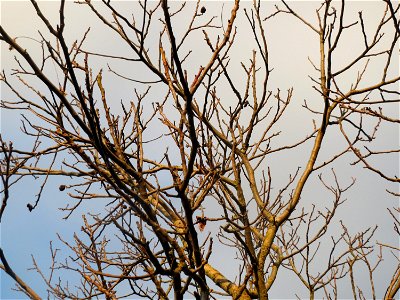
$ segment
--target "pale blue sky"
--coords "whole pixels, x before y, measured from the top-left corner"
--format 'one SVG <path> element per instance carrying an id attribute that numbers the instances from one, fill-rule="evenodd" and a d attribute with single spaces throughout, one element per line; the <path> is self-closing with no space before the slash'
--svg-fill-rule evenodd
<path id="1" fill-rule="evenodd" d="M 58 185 L 66 179 L 54 178 L 47 187 L 37 209 L 30 214 L 26 207 L 27 202 L 32 202 L 38 191 L 38 185 L 42 180 L 27 180 L 11 190 L 11 196 L 1 226 L 1 244 L 10 264 L 18 274 L 44 297 L 46 296 L 44 283 L 35 272 L 26 270 L 32 266 L 31 254 L 43 269 L 47 270 L 50 260 L 49 241 L 54 240 L 54 247 L 61 248 L 61 244 L 57 239 L 56 233 L 71 241 L 73 232 L 79 232 L 81 224 L 80 215 L 86 210 L 101 210 L 100 204 L 85 204 L 69 221 L 62 220 L 64 213 L 59 210 L 68 200 L 67 194 L 58 192 Z M 294 86 L 293 104 L 289 109 L 285 122 L 281 122 L 277 130 L 284 132 L 279 143 L 294 142 L 312 129 L 312 116 L 301 108 L 304 99 L 316 108 L 321 101 L 311 86 L 311 80 L 306 76 L 315 73 L 307 58 L 318 59 L 318 37 L 297 20 L 288 16 L 279 16 L 267 25 L 271 65 L 274 69 L 271 76 L 270 89 L 279 88 L 283 91 Z M 348 163 L 354 160 L 354 156 L 347 156 L 341 162 L 336 163 L 322 171 L 324 177 L 331 178 L 330 168 L 334 167 L 337 174 L 343 184 L 349 183 L 352 177 L 357 177 L 357 183 L 345 196 L 348 200 L 342 207 L 329 234 L 336 235 L 340 234 L 338 222 L 341 218 L 353 233 L 376 224 L 380 225 L 374 240 L 392 244 L 399 242 L 392 229 L 392 222 L 386 208 L 396 206 L 399 200 L 387 193 L 386 188 L 398 192 L 398 186 L 385 181 L 375 174 L 363 170 L 358 166 L 349 168 Z M 92 30 L 87 48 L 94 47 L 98 52 L 127 51 L 119 44 L 115 44 L 113 37 L 85 7 L 74 5 L 69 1 L 67 8 L 67 41 L 81 37 L 87 26 L 96 24 Z M 1 1 L 1 24 L 12 36 L 38 37 L 37 29 L 45 31 L 28 1 Z M 309 144 L 297 150 L 286 152 L 286 156 L 279 154 L 268 161 L 278 189 L 304 160 L 303 154 L 309 150 Z M 242 11 L 237 22 L 238 30 L 237 43 L 231 53 L 234 77 L 239 83 L 243 74 L 239 63 L 251 57 L 251 51 L 255 46 Z M 4 140 L 14 140 L 16 145 L 30 145 L 19 133 L 20 122 L 17 112 L 1 111 L 1 130 Z M 309 208 L 312 203 L 323 209 L 332 202 L 331 197 L 316 180 L 317 172 L 305 188 L 302 205 Z M 382 3 L 377 1 L 349 2 L 347 17 L 357 18 L 357 11 L 362 8 L 368 30 L 377 20 L 376 11 L 381 11 Z M 120 98 L 128 99 L 132 95 L 133 85 L 129 82 L 118 80 L 109 73 L 103 75 L 109 94 L 115 95 L 117 105 Z M 386 126 L 377 139 L 376 149 L 395 148 L 399 146 L 399 126 Z M 383 295 L 384 284 L 391 275 L 394 261 L 389 252 L 385 251 L 386 258 L 376 275 L 376 288 L 379 295 Z M 234 258 L 234 254 L 222 246 L 215 247 L 211 262 L 215 262 L 228 274 L 235 274 L 238 267 L 226 263 L 228 257 Z M 293 292 L 287 289 L 286 279 L 290 278 L 291 286 L 296 290 L 300 285 L 298 280 L 288 275 L 272 287 L 271 298 L 288 299 L 293 297 Z M 360 47 L 358 36 L 353 33 L 347 36 L 336 60 L 346 63 Z M 336 129 L 329 129 L 327 138 L 328 142 L 323 146 L 320 161 L 334 152 L 343 148 L 345 144 Z M 201 38 L 192 40 L 188 46 L 200 51 L 189 61 L 194 66 L 192 73 L 208 58 L 207 48 Z M 1 271 L 1 299 L 24 298 L 22 294 L 9 290 L 14 286 L 12 280 Z M 399 159 L 396 154 L 377 163 L 389 174 L 399 174 Z M 315 2 L 300 1 L 292 5 L 306 17 L 315 20 Z M 54 2 L 39 3 L 53 22 L 57 20 L 58 5 Z M 2 44 L 1 68 L 7 70 L 14 63 L 11 59 L 13 54 Z M 380 77 L 379 65 L 371 64 L 366 81 Z M 19 42 L 35 52 L 39 49 L 37 42 L 22 37 Z M 206 1 L 207 13 L 217 12 L 222 2 Z M 113 61 L 113 66 L 126 73 L 133 71 Z M 358 70 L 352 70 L 342 83 L 354 78 Z M 2 85 L 1 99 L 12 96 Z M 156 99 L 162 94 L 155 89 L 149 97 Z M 224 12 L 229 15 L 230 1 L 224 3 Z M 390 112 L 398 116 L 398 105 Z M 397 72 L 398 60 L 390 71 Z M 346 293 L 338 296 L 343 299 L 351 295 Z M 99 67 L 107 68 L 103 62 L 99 60 Z M 228 93 L 222 101 L 230 101 Z M 273 8 L 272 3 L 267 3 L 268 8 Z M 324 251 L 328 251 L 330 246 L 325 246 Z M 157 35 L 154 40 L 156 45 Z"/>

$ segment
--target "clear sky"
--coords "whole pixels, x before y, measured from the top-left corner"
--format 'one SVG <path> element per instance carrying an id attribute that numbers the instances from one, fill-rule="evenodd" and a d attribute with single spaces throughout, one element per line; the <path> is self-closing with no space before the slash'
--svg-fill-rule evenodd
<path id="1" fill-rule="evenodd" d="M 38 274 L 27 269 L 32 267 L 32 254 L 42 269 L 47 272 L 50 261 L 49 243 L 52 239 L 55 248 L 65 249 L 58 240 L 57 233 L 71 242 L 74 232 L 80 232 L 81 214 L 88 210 L 92 212 L 101 209 L 100 204 L 87 203 L 68 220 L 63 220 L 65 213 L 57 209 L 69 202 L 67 194 L 59 192 L 58 185 L 69 179 L 55 178 L 50 181 L 36 210 L 30 214 L 26 207 L 27 202 L 33 203 L 41 180 L 28 179 L 11 189 L 11 196 L 1 224 L 1 245 L 10 264 L 21 277 L 45 297 L 45 285 Z M 287 15 L 270 20 L 267 26 L 271 64 L 274 69 L 271 76 L 270 89 L 279 88 L 283 91 L 294 87 L 294 103 L 289 109 L 285 122 L 281 122 L 279 130 L 283 132 L 278 143 L 294 142 L 312 130 L 312 115 L 300 107 L 305 99 L 317 108 L 320 104 L 318 96 L 313 89 L 309 74 L 315 74 L 308 58 L 315 61 L 318 57 L 318 37 L 297 20 Z M 356 159 L 350 155 L 322 171 L 323 177 L 332 179 L 331 167 L 335 168 L 336 173 L 343 184 L 350 183 L 352 176 L 357 178 L 356 185 L 344 195 L 349 200 L 343 205 L 329 234 L 340 235 L 339 219 L 343 221 L 353 233 L 376 224 L 379 226 L 374 240 L 390 244 L 398 244 L 397 238 L 392 229 L 394 225 L 386 209 L 398 205 L 398 200 L 384 190 L 398 191 L 398 187 L 363 169 L 359 166 L 349 168 L 349 163 Z M 13 36 L 21 37 L 18 41 L 37 55 L 40 48 L 37 42 L 30 38 L 39 39 L 38 30 L 46 32 L 28 1 L 1 1 L 1 25 Z M 93 26 L 86 48 L 95 48 L 97 52 L 127 51 L 119 44 L 114 42 L 113 34 L 105 28 L 87 8 L 69 2 L 67 8 L 67 42 L 81 37 L 88 26 Z M 248 61 L 255 46 L 242 10 L 237 23 L 238 31 L 237 42 L 231 53 L 233 74 L 238 83 L 242 80 L 243 73 L 239 61 Z M 303 161 L 309 147 L 305 146 L 301 151 L 288 151 L 286 157 L 273 157 L 268 161 L 278 189 Z M 20 134 L 21 119 L 18 112 L 1 111 L 1 130 L 4 140 L 12 140 L 18 145 L 29 147 L 29 141 Z M 376 12 L 382 10 L 383 4 L 379 1 L 355 1 L 348 3 L 348 20 L 357 19 L 357 11 L 363 10 L 367 31 L 371 31 L 380 17 Z M 309 208 L 313 204 L 322 209 L 332 203 L 332 197 L 319 185 L 316 175 L 305 187 L 302 206 Z M 105 73 L 105 84 L 115 96 L 115 110 L 121 98 L 129 99 L 134 87 L 143 88 L 113 77 L 111 73 Z M 357 32 L 348 33 L 336 59 L 339 64 L 348 62 L 363 45 Z M 384 126 L 376 141 L 374 149 L 399 148 L 399 126 Z M 383 289 L 393 269 L 394 260 L 389 252 L 385 251 L 385 260 L 376 274 L 376 287 L 379 296 L 384 294 Z M 320 158 L 321 162 L 335 152 L 344 148 L 345 142 L 337 131 L 333 130 L 329 133 Z M 288 277 L 294 289 L 301 285 L 290 275 L 285 275 L 271 291 L 271 297 L 277 299 L 288 299 L 293 297 L 293 291 L 287 288 Z M 188 62 L 193 65 L 193 75 L 209 56 L 201 36 L 197 40 L 193 38 L 187 46 L 199 51 Z M 227 274 L 234 274 L 238 268 L 233 264 L 226 264 L 227 257 L 233 258 L 234 254 L 221 246 L 214 249 L 212 261 L 219 262 Z M 22 294 L 12 291 L 13 281 L 1 271 L 0 299 L 24 298 Z M 315 23 L 315 12 L 316 2 L 299 1 L 292 4 L 301 14 Z M 399 174 L 399 159 L 396 154 L 377 162 L 388 174 Z M 231 1 L 207 1 L 205 5 L 209 14 L 218 14 L 223 4 L 225 14 L 229 14 Z M 14 63 L 12 59 L 14 53 L 2 44 L 1 53 L 1 68 L 9 73 Z M 58 4 L 52 1 L 39 3 L 53 22 L 57 20 Z M 380 72 L 380 65 L 371 63 L 366 81 L 375 80 Z M 1 89 L 1 100 L 14 97 L 2 84 Z M 112 62 L 116 68 L 127 74 L 132 71 L 121 64 Z M 348 78 L 343 78 L 342 84 L 356 75 L 358 70 L 352 70 Z M 274 2 L 263 2 L 266 8 L 272 10 Z M 322 252 L 330 249 L 329 236 Z M 98 69 L 106 67 L 105 62 L 99 60 Z M 158 98 L 158 91 L 153 91 L 152 98 Z M 391 113 L 398 116 L 398 105 Z M 398 60 L 391 72 L 397 72 Z M 177 32 L 182 27 L 176 20 Z M 158 47 L 156 34 L 153 47 Z M 129 0 L 122 5 L 129 9 Z M 351 294 L 338 295 L 343 299 Z M 221 101 L 229 101 L 229 94 Z M 60 254 L 60 258 L 67 256 L 66 252 Z M 360 271 L 359 278 L 366 279 Z M 247 1 L 243 6 L 251 4 Z"/>

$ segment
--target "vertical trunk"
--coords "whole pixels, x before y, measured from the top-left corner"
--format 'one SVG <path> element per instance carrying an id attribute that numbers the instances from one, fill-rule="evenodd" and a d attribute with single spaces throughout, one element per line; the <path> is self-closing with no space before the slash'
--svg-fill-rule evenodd
<path id="1" fill-rule="evenodd" d="M 310 290 L 310 300 L 314 300 L 315 298 L 314 299 L 315 295 L 315 291 L 314 290 Z"/>

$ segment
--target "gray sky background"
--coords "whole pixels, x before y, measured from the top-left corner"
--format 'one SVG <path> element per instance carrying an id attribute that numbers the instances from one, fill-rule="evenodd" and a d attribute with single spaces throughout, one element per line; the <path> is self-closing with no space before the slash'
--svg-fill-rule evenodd
<path id="1" fill-rule="evenodd" d="M 69 201 L 67 195 L 59 192 L 58 187 L 64 179 L 54 178 L 47 187 L 37 209 L 30 214 L 25 206 L 28 202 L 33 203 L 41 180 L 27 180 L 11 189 L 11 196 L 1 226 L 1 244 L 10 264 L 23 279 L 44 296 L 45 286 L 36 272 L 26 270 L 32 266 L 31 254 L 42 269 L 47 271 L 50 262 L 49 241 L 53 239 L 55 248 L 63 248 L 56 236 L 57 232 L 68 241 L 72 240 L 73 231 L 80 232 L 81 214 L 88 210 L 92 211 L 101 210 L 101 203 L 85 204 L 67 221 L 61 219 L 66 214 L 57 209 Z M 313 89 L 308 75 L 317 76 L 307 57 L 316 62 L 318 58 L 318 37 L 295 18 L 281 15 L 266 24 L 271 64 L 274 69 L 269 88 L 274 91 L 279 87 L 282 93 L 293 86 L 294 95 L 285 120 L 275 129 L 283 132 L 277 143 L 294 142 L 311 131 L 313 115 L 301 108 L 304 98 L 313 107 L 319 107 L 321 100 Z M 390 244 L 397 244 L 398 240 L 393 231 L 393 223 L 386 209 L 398 205 L 398 200 L 384 190 L 398 191 L 398 186 L 385 181 L 375 174 L 364 170 L 359 166 L 349 167 L 348 163 L 354 161 L 354 156 L 347 155 L 344 159 L 321 171 L 324 177 L 332 179 L 331 167 L 334 167 L 340 181 L 344 185 L 350 183 L 352 176 L 357 178 L 356 185 L 344 195 L 348 200 L 341 208 L 334 224 L 328 233 L 322 253 L 330 250 L 329 235 L 340 235 L 339 219 L 343 220 L 352 233 L 377 224 L 379 227 L 374 240 Z M 114 35 L 104 27 L 86 7 L 74 5 L 69 1 L 66 16 L 67 43 L 80 38 L 88 26 L 93 26 L 85 49 L 93 49 L 101 53 L 123 52 L 128 50 L 119 43 L 115 43 Z M 1 1 L 1 23 L 10 35 L 40 38 L 37 33 L 38 29 L 47 33 L 28 1 Z M 237 83 L 241 82 L 244 74 L 240 66 L 240 61 L 248 62 L 255 45 L 242 9 L 237 21 L 238 35 L 231 53 L 231 70 Z M 298 166 L 303 166 L 308 154 L 309 144 L 300 149 L 271 157 L 266 163 L 270 166 L 277 190 L 283 185 Z M 348 3 L 346 18 L 356 20 L 358 11 L 362 9 L 368 31 L 372 31 L 380 18 L 383 5 L 380 1 L 353 1 Z M 110 72 L 103 74 L 108 95 L 115 95 L 115 112 L 121 99 L 130 100 L 135 87 L 143 91 L 145 87 L 115 78 Z M 317 179 L 317 171 L 305 188 L 302 205 L 309 209 L 313 203 L 320 208 L 329 207 L 333 199 L 321 186 Z M 29 146 L 29 141 L 19 134 L 21 122 L 17 112 L 1 111 L 1 131 L 5 140 L 13 140 L 15 144 Z M 271 299 L 290 299 L 294 297 L 293 290 L 288 289 L 288 283 L 302 297 L 299 280 L 282 271 L 276 285 L 272 288 Z M 362 46 L 358 28 L 347 35 L 336 58 L 338 64 L 348 62 Z M 216 244 L 211 261 L 221 267 L 224 274 L 235 274 L 237 270 L 232 251 Z M 384 125 L 374 145 L 374 149 L 395 149 L 399 147 L 399 127 Z M 188 60 L 194 68 L 188 72 L 192 78 L 201 64 L 205 64 L 209 53 L 200 34 L 187 45 L 198 52 Z M 392 273 L 394 261 L 392 254 L 385 250 L 385 260 L 381 265 L 375 279 L 378 298 L 383 296 L 385 285 Z M 344 148 L 345 144 L 337 129 L 331 128 L 329 132 L 319 160 L 321 162 L 331 154 Z M 0 299 L 24 298 L 22 294 L 12 292 L 13 281 L 1 271 Z M 299 1 L 291 4 L 306 18 L 316 23 L 315 9 L 319 2 Z M 399 174 L 399 155 L 391 155 L 377 162 L 389 175 Z M 230 14 L 231 2 L 204 1 L 208 14 L 219 14 L 222 4 L 226 15 Z M 40 1 L 41 6 L 54 24 L 58 18 L 58 3 Z M 13 54 L 2 44 L 1 53 L 1 68 L 8 72 L 14 63 L 12 59 Z M 380 65 L 372 63 L 368 70 L 365 84 L 381 76 Z M 140 67 L 132 69 L 112 60 L 111 65 L 128 75 L 143 71 Z M 40 48 L 36 42 L 22 37 L 19 42 L 36 53 Z M 350 80 L 354 80 L 358 70 L 349 71 L 349 77 L 342 78 L 343 87 Z M 154 89 L 150 95 L 149 101 L 156 101 L 163 94 Z M 1 99 L 14 97 L 2 84 Z M 173 19 L 178 34 L 185 21 Z M 361 282 L 367 279 L 365 269 L 360 269 L 358 274 Z M 394 105 L 387 113 L 398 116 L 399 107 Z M 209 215 L 218 216 L 218 211 L 213 211 L 211 202 L 207 207 Z M 265 9 L 272 10 L 274 2 L 264 1 Z M 398 72 L 398 61 L 392 64 L 391 74 Z M 343 299 L 350 297 L 348 289 L 338 298 Z M 98 69 L 107 69 L 104 61 L 99 61 Z M 225 96 L 222 101 L 230 101 L 230 94 L 219 93 Z M 123 1 L 123 6 L 130 7 L 132 1 Z M 156 52 L 158 47 L 156 34 L 154 47 Z M 154 155 L 162 155 L 164 151 L 158 150 Z M 67 252 L 61 253 L 60 257 L 67 256 Z M 248 1 L 242 7 L 252 3 Z"/>

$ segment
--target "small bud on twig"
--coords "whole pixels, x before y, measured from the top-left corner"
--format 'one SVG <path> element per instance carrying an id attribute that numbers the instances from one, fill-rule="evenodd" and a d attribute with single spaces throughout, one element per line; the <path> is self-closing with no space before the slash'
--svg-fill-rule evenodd
<path id="1" fill-rule="evenodd" d="M 34 208 L 29 202 L 27 205 L 28 210 L 31 212 Z"/>

